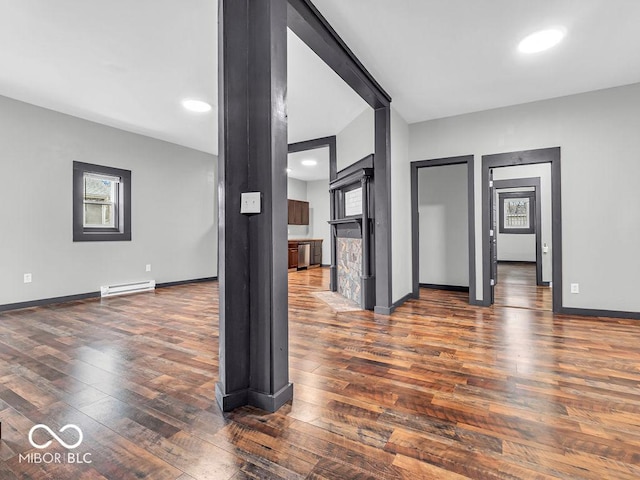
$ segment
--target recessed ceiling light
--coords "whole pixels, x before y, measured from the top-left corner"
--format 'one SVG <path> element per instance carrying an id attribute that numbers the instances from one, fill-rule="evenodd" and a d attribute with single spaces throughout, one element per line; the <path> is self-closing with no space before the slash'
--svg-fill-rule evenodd
<path id="1" fill-rule="evenodd" d="M 550 29 L 542 30 L 534 33 L 526 37 L 519 43 L 518 48 L 521 53 L 537 53 L 551 48 L 559 43 L 564 38 L 565 34 L 564 29 L 558 28 L 552 28 Z"/>
<path id="2" fill-rule="evenodd" d="M 188 110 L 194 112 L 201 113 L 205 113 L 211 110 L 211 105 L 201 100 L 186 99 L 182 101 L 183 107 Z"/>
<path id="3" fill-rule="evenodd" d="M 312 159 L 306 159 L 301 161 L 301 164 L 305 166 L 313 166 L 317 165 L 317 161 Z"/>
<path id="4" fill-rule="evenodd" d="M 288 174 L 292 172 L 292 169 L 290 168 L 286 168 L 286 173 Z"/>

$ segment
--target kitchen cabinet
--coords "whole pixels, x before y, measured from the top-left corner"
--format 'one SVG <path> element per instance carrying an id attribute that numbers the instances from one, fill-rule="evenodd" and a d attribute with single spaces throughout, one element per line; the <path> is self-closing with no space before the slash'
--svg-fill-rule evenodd
<path id="1" fill-rule="evenodd" d="M 309 202 L 289 199 L 288 202 L 288 225 L 309 225 Z"/>
<path id="2" fill-rule="evenodd" d="M 300 267 L 299 263 L 299 250 L 298 245 L 300 244 L 309 245 L 310 249 L 309 262 L 309 268 L 317 267 L 322 264 L 322 244 L 323 240 L 319 239 L 300 239 L 296 240 L 288 240 L 288 270 L 296 270 Z"/>
<path id="3" fill-rule="evenodd" d="M 314 265 L 322 265 L 322 240 L 312 240 L 312 248 L 310 264 Z"/>
<path id="4" fill-rule="evenodd" d="M 288 225 L 295 225 L 294 221 L 295 219 L 295 209 L 296 201 L 294 200 L 290 200 L 289 198 L 288 203 Z"/>
<path id="5" fill-rule="evenodd" d="M 298 261 L 298 251 L 297 242 L 289 242 L 288 251 L 288 269 L 297 269 Z"/>

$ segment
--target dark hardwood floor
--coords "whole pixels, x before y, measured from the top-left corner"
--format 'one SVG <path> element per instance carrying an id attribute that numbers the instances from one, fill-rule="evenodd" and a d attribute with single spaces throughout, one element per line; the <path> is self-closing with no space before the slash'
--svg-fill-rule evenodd
<path id="1" fill-rule="evenodd" d="M 536 263 L 513 262 L 498 262 L 498 282 L 495 288 L 495 304 L 499 306 L 504 306 L 552 311 L 552 289 L 548 287 L 536 285 Z"/>
<path id="2" fill-rule="evenodd" d="M 389 317 L 366 312 L 336 313 L 310 293 L 329 285 L 326 268 L 290 274 L 290 359 L 295 401 L 272 415 L 249 407 L 222 415 L 213 397 L 217 372 L 217 283 L 162 288 L 153 293 L 21 310 L 0 314 L 0 479 L 268 479 L 463 479 L 640 479 L 640 325 L 639 321 L 555 316 L 547 311 L 504 307 L 470 308 L 465 293 L 429 291 L 429 299 L 410 300 Z M 30 463 L 20 458 L 32 453 L 68 453 L 56 440 L 42 451 L 29 445 L 28 430 L 37 423 L 46 424 L 69 444 L 77 438 L 71 431 L 57 433 L 66 424 L 77 424 L 85 434 L 83 443 L 71 451 L 93 463 Z M 53 437 L 40 429 L 33 438 L 40 445 Z"/>

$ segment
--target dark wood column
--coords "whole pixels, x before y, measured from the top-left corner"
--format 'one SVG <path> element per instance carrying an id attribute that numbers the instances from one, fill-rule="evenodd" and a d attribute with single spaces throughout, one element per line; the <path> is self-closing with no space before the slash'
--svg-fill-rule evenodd
<path id="1" fill-rule="evenodd" d="M 288 375 L 287 218 L 286 170 L 287 158 L 287 131 L 286 108 L 287 0 L 219 0 L 219 270 L 220 292 L 220 380 L 216 386 L 216 398 L 224 412 L 248 404 L 273 412 L 293 397 L 293 388 Z M 240 214 L 242 192 L 261 192 L 261 213 L 250 215 Z"/>
<path id="2" fill-rule="evenodd" d="M 370 224 L 371 220 L 369 208 L 370 202 L 370 182 L 371 176 L 365 173 L 361 179 L 362 197 L 362 220 L 361 224 L 362 232 L 362 259 L 361 292 L 361 307 L 368 310 L 374 309 L 376 296 L 375 287 L 375 277 L 372 273 L 372 264 L 373 256 L 371 251 L 372 242 L 375 237 L 371 233 Z"/>
<path id="3" fill-rule="evenodd" d="M 390 157 L 390 135 L 391 121 L 390 117 L 391 111 L 390 106 L 386 105 L 375 109 L 375 152 L 374 156 L 375 184 L 375 266 L 376 288 L 375 305 L 374 312 L 382 314 L 390 314 L 392 310 L 392 273 L 391 260 L 392 256 L 391 247 L 391 194 Z"/>
<path id="4" fill-rule="evenodd" d="M 331 233 L 331 247 L 330 282 L 330 291 L 335 292 L 338 290 L 337 275 L 337 225 L 330 225 Z M 330 219 L 334 221 L 337 217 L 336 206 L 336 190 L 330 190 Z M 330 177 L 330 181 L 335 180 Z"/>

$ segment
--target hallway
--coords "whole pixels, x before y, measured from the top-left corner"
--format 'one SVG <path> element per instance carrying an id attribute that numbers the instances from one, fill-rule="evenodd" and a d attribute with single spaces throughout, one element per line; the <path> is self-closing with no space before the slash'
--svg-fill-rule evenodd
<path id="1" fill-rule="evenodd" d="M 536 263 L 514 262 L 498 262 L 498 282 L 495 289 L 495 306 L 524 308 L 545 311 L 552 311 L 552 291 L 551 287 L 541 286 L 536 285 Z"/>

